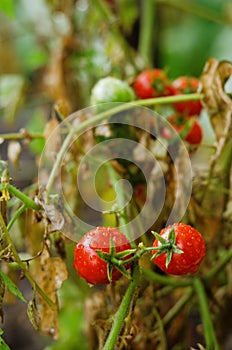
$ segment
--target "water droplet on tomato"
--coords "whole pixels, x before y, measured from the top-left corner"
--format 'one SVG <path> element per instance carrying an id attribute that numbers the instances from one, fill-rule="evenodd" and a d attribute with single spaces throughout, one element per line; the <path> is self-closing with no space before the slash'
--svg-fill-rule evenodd
<path id="1" fill-rule="evenodd" d="M 93 255 L 90 255 L 90 260 L 92 261 L 96 261 L 97 260 L 97 256 Z"/>
<path id="2" fill-rule="evenodd" d="M 91 248 L 97 248 L 98 246 L 98 245 L 97 241 L 93 240 L 90 245 Z"/>

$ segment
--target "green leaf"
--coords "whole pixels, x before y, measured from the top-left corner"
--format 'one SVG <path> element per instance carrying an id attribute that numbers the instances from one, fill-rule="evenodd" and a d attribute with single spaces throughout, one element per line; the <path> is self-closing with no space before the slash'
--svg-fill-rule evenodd
<path id="1" fill-rule="evenodd" d="M 1 278 L 3 282 L 11 293 L 20 299 L 21 301 L 26 302 L 26 300 L 19 289 L 18 288 L 12 280 L 4 273 L 0 269 L 0 278 Z"/>
<path id="2" fill-rule="evenodd" d="M 0 0 L 0 11 L 1 9 L 3 13 L 11 19 L 13 19 L 15 16 L 15 8 L 13 0 Z"/>
<path id="3" fill-rule="evenodd" d="M 0 329 L 0 349 L 3 350 L 10 350 L 9 346 L 7 345 L 1 336 L 3 334 L 3 330 L 1 329 Z"/>

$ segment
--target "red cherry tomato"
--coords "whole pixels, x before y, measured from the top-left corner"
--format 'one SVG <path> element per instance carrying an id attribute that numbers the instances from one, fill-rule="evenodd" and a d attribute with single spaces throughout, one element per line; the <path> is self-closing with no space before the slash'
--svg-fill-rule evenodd
<path id="1" fill-rule="evenodd" d="M 173 89 L 171 91 L 171 95 L 188 94 L 192 93 L 196 93 L 198 89 L 200 84 L 198 79 L 194 77 L 181 76 L 174 80 L 171 85 Z M 189 100 L 191 101 L 186 101 L 173 103 L 173 107 L 181 114 L 189 115 L 193 116 L 194 115 L 198 116 L 201 113 L 202 107 L 200 100 Z"/>
<path id="2" fill-rule="evenodd" d="M 163 271 L 169 274 L 180 275 L 191 273 L 195 273 L 198 269 L 201 263 L 205 256 L 206 252 L 205 244 L 202 235 L 195 229 L 191 226 L 187 225 L 183 223 L 176 223 L 161 230 L 160 235 L 165 241 L 167 245 L 170 243 L 170 249 L 163 249 L 163 253 L 157 255 L 157 250 L 154 250 L 152 254 L 154 255 L 154 263 Z M 169 242 L 168 238 L 171 230 L 173 230 L 175 241 L 173 251 L 170 262 L 167 267 L 167 256 L 170 251 L 172 245 L 173 248 L 173 243 L 174 242 Z M 162 247 L 162 243 L 156 238 L 153 244 L 153 247 Z M 179 253 L 174 251 L 179 249 Z"/>
<path id="3" fill-rule="evenodd" d="M 170 93 L 166 90 L 166 86 L 170 85 L 169 84 L 168 79 L 164 70 L 155 68 L 151 69 L 145 70 L 138 75 L 135 80 L 134 85 L 134 90 L 136 94 L 139 98 L 144 99 L 152 98 L 160 96 L 168 95 Z"/>
<path id="4" fill-rule="evenodd" d="M 76 245 L 74 253 L 74 268 L 78 271 L 79 277 L 83 278 L 89 283 L 94 285 L 97 284 L 105 284 L 110 283 L 107 272 L 107 262 L 101 259 L 97 254 L 96 249 L 105 252 L 110 252 L 110 239 L 112 239 L 117 253 L 131 248 L 130 242 L 128 240 L 125 235 L 116 229 L 111 227 L 97 227 L 86 233 Z M 112 275 L 112 282 L 120 278 L 121 274 L 116 268 L 113 268 Z M 126 266 L 127 269 L 130 266 Z"/>

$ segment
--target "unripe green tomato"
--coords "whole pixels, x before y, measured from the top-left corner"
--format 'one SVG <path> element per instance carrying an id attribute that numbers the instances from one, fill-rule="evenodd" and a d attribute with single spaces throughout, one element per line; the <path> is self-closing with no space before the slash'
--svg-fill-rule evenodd
<path id="1" fill-rule="evenodd" d="M 96 104 L 114 102 L 130 102 L 134 100 L 135 99 L 135 95 L 132 88 L 125 82 L 113 77 L 107 77 L 99 80 L 93 88 L 91 94 L 91 104 L 96 105 Z"/>

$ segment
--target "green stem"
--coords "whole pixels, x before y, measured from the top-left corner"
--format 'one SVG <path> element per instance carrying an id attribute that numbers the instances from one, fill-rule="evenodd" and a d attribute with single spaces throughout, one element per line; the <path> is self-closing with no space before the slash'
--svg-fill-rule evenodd
<path id="1" fill-rule="evenodd" d="M 9 191 L 9 192 L 19 199 L 25 204 L 27 208 L 30 208 L 37 211 L 41 208 L 34 202 L 34 201 L 19 190 L 17 189 L 13 186 L 9 184 L 4 185 Z M 1 186 L 0 189 L 1 191 Z"/>
<path id="2" fill-rule="evenodd" d="M 23 130 L 22 132 L 14 133 L 12 133 L 0 134 L 0 139 L 7 141 L 8 140 L 20 140 L 27 139 L 31 140 L 40 138 L 44 139 L 44 135 L 41 133 L 30 133 L 26 131 Z"/>
<path id="3" fill-rule="evenodd" d="M 136 246 L 134 240 L 131 236 L 130 230 L 128 224 L 128 219 L 126 211 L 124 210 L 125 202 L 125 198 L 123 190 L 119 187 L 116 192 L 117 194 L 117 202 L 118 206 L 120 209 L 120 211 L 123 210 L 123 214 L 126 214 L 124 215 L 119 215 L 119 219 L 118 217 L 120 223 L 123 227 L 123 229 L 122 229 L 129 240 L 130 240 L 132 248 L 135 248 Z M 115 188 L 116 183 L 118 182 L 120 178 L 118 174 L 110 163 L 108 163 L 106 164 L 108 173 L 113 187 Z"/>
<path id="4" fill-rule="evenodd" d="M 49 177 L 46 188 L 46 199 L 48 199 L 54 181 L 57 174 L 58 168 L 59 170 L 65 153 L 68 148 L 70 143 L 72 139 L 75 134 L 79 134 L 89 127 L 93 126 L 98 123 L 108 118 L 114 114 L 118 113 L 122 111 L 127 110 L 136 106 L 153 106 L 159 104 L 166 104 L 183 101 L 194 100 L 199 100 L 203 98 L 202 94 L 195 93 L 195 94 L 178 95 L 148 99 L 140 100 L 133 101 L 133 103 L 123 103 L 107 111 L 98 114 L 94 117 L 88 119 L 84 121 L 76 128 L 71 129 L 63 143 L 58 154 L 55 162 Z"/>
<path id="5" fill-rule="evenodd" d="M 147 62 L 148 65 L 152 65 L 154 51 L 153 53 L 154 45 L 154 36 L 155 14 L 155 7 L 154 0 L 147 0 L 142 2 L 141 3 L 142 9 L 140 27 L 138 50 L 138 51 L 143 59 Z"/>
<path id="6" fill-rule="evenodd" d="M 195 93 L 191 93 L 193 94 L 185 94 L 170 96 L 159 97 L 148 99 L 144 99 L 133 101 L 133 103 L 131 103 L 131 106 L 135 105 L 138 106 L 147 106 L 163 104 L 167 104 L 185 101 L 194 100 L 200 100 L 203 98 L 203 94 Z"/>
<path id="7" fill-rule="evenodd" d="M 10 230 L 17 219 L 24 211 L 27 207 L 26 204 L 24 204 L 20 207 L 19 207 L 12 217 L 7 226 L 7 230 L 10 231 Z"/>
<path id="8" fill-rule="evenodd" d="M 102 350 L 113 350 L 115 347 L 115 343 L 119 335 L 124 323 L 125 319 L 127 315 L 130 304 L 133 299 L 134 294 L 136 290 L 138 287 L 140 280 L 140 272 L 139 267 L 137 264 L 134 268 L 132 279 L 117 311 L 113 318 L 113 321 L 110 333 L 109 334 L 105 344 Z"/>
<path id="9" fill-rule="evenodd" d="M 213 277 L 217 275 L 219 272 L 223 270 L 226 265 L 232 258 L 232 248 L 225 253 L 223 255 L 219 261 L 215 264 L 207 274 L 205 277 L 205 282 L 207 283 L 211 281 Z"/>
<path id="10" fill-rule="evenodd" d="M 158 3 L 164 5 L 171 6 L 177 9 L 198 17 L 202 18 L 205 20 L 211 21 L 220 24 L 224 24 L 232 25 L 232 22 L 230 18 L 225 16 L 219 15 L 214 11 L 213 11 L 208 8 L 201 6 L 189 1 L 187 2 L 180 0 L 154 0 Z"/>
<path id="11" fill-rule="evenodd" d="M 163 322 L 159 314 L 158 310 L 154 307 L 153 308 L 152 312 L 156 319 L 159 332 L 160 342 L 160 347 L 162 350 L 166 350 L 167 348 L 167 343 L 165 331 Z"/>
<path id="12" fill-rule="evenodd" d="M 142 274 L 148 279 L 151 281 L 156 282 L 157 282 L 163 285 L 167 285 L 172 286 L 177 288 L 180 287 L 185 287 L 190 286 L 192 285 L 192 281 L 191 279 L 187 279 L 181 278 L 181 279 L 170 277 L 165 275 L 161 275 L 143 267 L 141 269 Z"/>
<path id="13" fill-rule="evenodd" d="M 44 292 L 33 278 L 25 265 L 21 260 L 15 247 L 12 240 L 1 213 L 0 214 L 0 230 L 2 230 L 5 237 L 10 247 L 16 263 L 17 263 L 19 267 L 23 272 L 26 277 L 31 284 L 33 288 L 33 290 L 36 290 L 50 307 L 54 310 L 58 307 L 57 306 Z"/>
<path id="14" fill-rule="evenodd" d="M 124 260 L 112 260 L 113 263 L 113 261 L 117 264 L 120 265 L 125 265 L 130 263 L 136 260 L 140 259 L 141 256 L 146 253 L 152 251 L 159 251 L 162 249 L 165 251 L 173 247 L 173 245 L 169 243 L 165 244 L 162 244 L 162 248 L 158 247 L 146 247 L 142 245 L 135 253 L 132 257 L 129 258 Z M 137 246 L 135 245 L 132 247 L 134 248 Z"/>
<path id="15" fill-rule="evenodd" d="M 171 322 L 175 317 L 183 308 L 189 301 L 191 298 L 193 294 L 193 289 L 192 287 L 188 287 L 186 290 L 185 294 L 177 301 L 173 307 L 169 310 L 165 316 L 164 315 L 163 322 L 164 326 L 165 326 Z"/>
<path id="16" fill-rule="evenodd" d="M 74 134 L 74 130 L 72 128 L 68 134 L 62 145 L 58 154 L 55 162 L 50 174 L 49 178 L 47 182 L 46 189 L 46 200 L 48 200 L 48 197 L 51 191 L 52 186 L 54 181 L 57 174 L 58 169 L 59 169 L 62 162 L 63 157 L 65 153 L 69 146 Z"/>
<path id="17" fill-rule="evenodd" d="M 206 344 L 206 349 L 209 350 L 220 350 L 219 344 L 218 344 L 213 325 L 210 314 L 207 297 L 205 291 L 204 286 L 202 282 L 199 278 L 195 277 L 194 278 L 194 285 L 196 293 L 198 297 L 201 314 L 203 326 L 203 328 Z"/>

